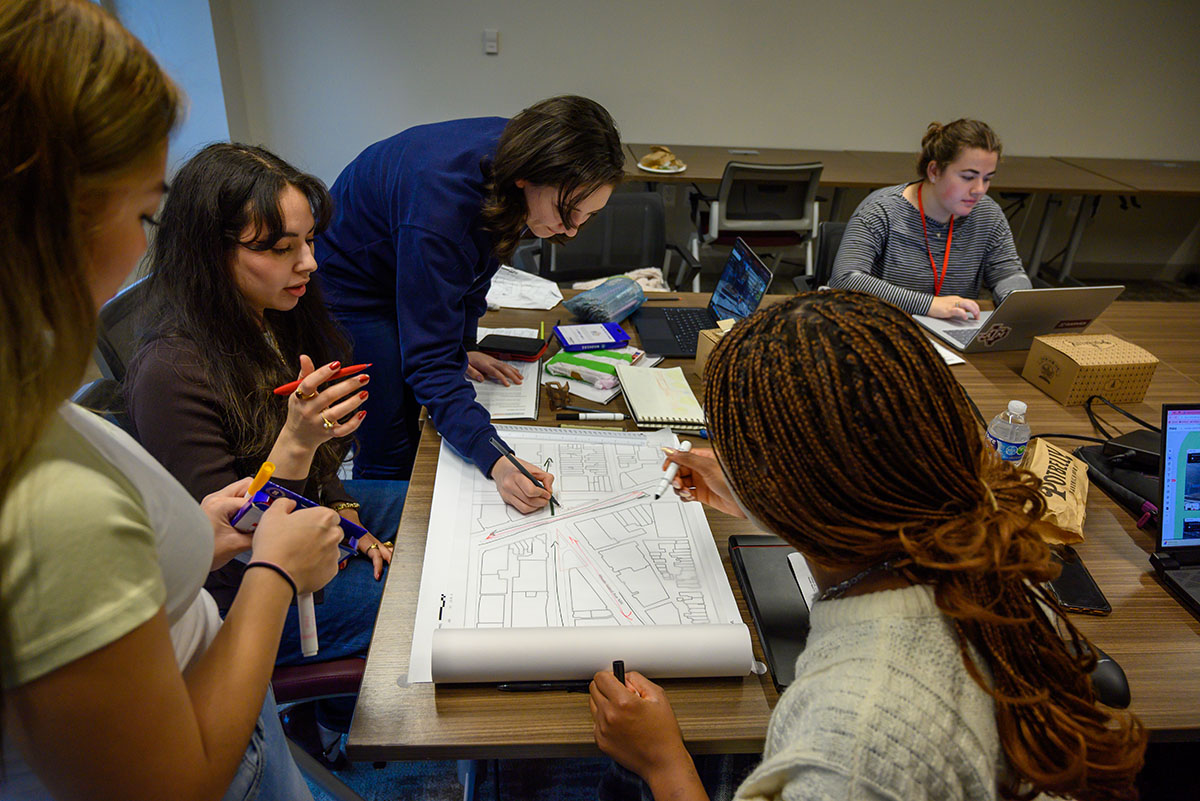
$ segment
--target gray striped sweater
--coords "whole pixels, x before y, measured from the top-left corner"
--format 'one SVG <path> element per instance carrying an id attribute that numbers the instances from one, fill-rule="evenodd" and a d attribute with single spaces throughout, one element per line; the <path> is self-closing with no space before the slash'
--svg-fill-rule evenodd
<path id="1" fill-rule="evenodd" d="M 901 194 L 908 183 L 874 191 L 860 204 L 849 220 L 832 269 L 830 287 L 869 292 L 912 314 L 927 314 L 934 296 L 934 278 L 922 228 L 920 212 Z M 969 215 L 955 219 L 949 262 L 940 294 L 976 298 L 985 284 L 991 290 L 997 306 L 1011 290 L 1032 287 L 1016 251 L 1009 225 L 997 202 L 984 195 Z M 926 217 L 930 248 L 941 271 L 948 225 Z"/>

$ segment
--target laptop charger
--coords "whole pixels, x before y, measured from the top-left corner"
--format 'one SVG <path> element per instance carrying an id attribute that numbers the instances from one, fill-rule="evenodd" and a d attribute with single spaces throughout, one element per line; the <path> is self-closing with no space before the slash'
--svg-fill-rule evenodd
<path id="1" fill-rule="evenodd" d="M 1144 473 L 1155 474 L 1159 471 L 1161 452 L 1161 437 L 1159 433 L 1143 429 L 1139 429 L 1108 440 L 1102 445 L 1102 453 L 1111 463 L 1124 469 L 1137 470 Z"/>

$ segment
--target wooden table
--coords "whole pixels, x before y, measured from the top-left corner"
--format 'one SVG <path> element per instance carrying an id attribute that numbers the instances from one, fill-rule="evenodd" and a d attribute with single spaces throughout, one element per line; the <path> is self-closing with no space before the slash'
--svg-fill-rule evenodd
<path id="1" fill-rule="evenodd" d="M 1060 156 L 1058 160 L 1129 186 L 1140 193 L 1178 195 L 1200 195 L 1200 162 L 1066 157 Z"/>
<path id="2" fill-rule="evenodd" d="M 597 754 L 585 696 L 564 693 L 503 694 L 489 687 L 407 685 L 408 661 L 440 439 L 427 424 L 419 450 L 347 746 L 353 760 L 549 757 Z M 1135 711 L 1158 739 L 1200 739 L 1200 623 L 1171 598 L 1154 577 L 1147 559 L 1154 538 L 1135 527 L 1133 517 L 1096 488 L 1088 499 L 1087 541 L 1077 548 L 1114 608 L 1110 617 L 1073 616 L 1077 625 L 1120 663 L 1129 677 Z M 768 676 L 665 682 L 688 745 L 695 753 L 754 752 L 762 748 L 768 715 L 778 697 Z M 1160 365 L 1144 403 L 1130 405 L 1131 412 L 1150 420 L 1158 419 L 1161 402 L 1200 398 L 1195 364 L 1168 362 L 1187 348 L 1166 347 L 1169 342 L 1200 342 L 1200 317 L 1194 304 L 1117 303 L 1096 322 L 1096 330 L 1115 332 L 1133 341 L 1164 344 Z M 1063 408 L 1019 377 L 1026 352 L 968 355 L 968 363 L 951 368 L 986 416 L 1018 397 L 1027 401 L 1033 431 L 1092 434 L 1082 407 Z M 752 623 L 727 558 L 728 536 L 753 530 L 745 522 L 710 512 L 709 521 L 745 622 Z M 486 315 L 486 326 L 534 325 L 541 319 L 555 320 L 562 312 L 507 311 Z M 681 295 L 686 305 L 703 305 L 707 295 Z M 667 360 L 663 366 L 683 365 L 690 374 L 691 360 Z M 551 415 L 543 399 L 540 422 L 548 422 Z M 755 651 L 761 660 L 761 649 L 755 637 Z"/>

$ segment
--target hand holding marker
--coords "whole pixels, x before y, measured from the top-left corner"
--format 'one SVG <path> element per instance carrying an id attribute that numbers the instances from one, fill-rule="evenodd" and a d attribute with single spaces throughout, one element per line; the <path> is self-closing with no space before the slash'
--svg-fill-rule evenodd
<path id="1" fill-rule="evenodd" d="M 654 495 L 654 500 L 659 499 L 668 490 L 678 473 L 680 465 L 676 462 L 672 462 L 667 468 L 663 477 Z M 693 444 L 689 441 L 683 441 L 677 450 L 684 452 L 689 452 Z"/>
<path id="2" fill-rule="evenodd" d="M 304 593 L 296 597 L 302 653 L 306 657 L 316 655 L 319 647 L 318 642 L 314 601 L 311 593 Z M 275 465 L 269 461 L 265 461 L 249 486 L 245 497 L 250 500 L 267 482 L 275 471 Z"/>

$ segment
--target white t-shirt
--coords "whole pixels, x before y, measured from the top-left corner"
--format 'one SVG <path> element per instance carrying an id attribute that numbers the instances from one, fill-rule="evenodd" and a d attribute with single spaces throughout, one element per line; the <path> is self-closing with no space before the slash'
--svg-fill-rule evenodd
<path id="1" fill-rule="evenodd" d="M 63 405 L 16 474 L 0 507 L 0 609 L 8 626 L 12 652 L 0 668 L 5 688 L 23 685 L 121 638 L 164 608 L 170 625 L 170 638 L 181 670 L 208 647 L 221 623 L 214 601 L 203 588 L 213 554 L 213 529 L 207 517 L 183 487 L 121 429 L 70 403 Z M 36 781 L 9 738 L 4 752 L 7 778 L 0 793 L 4 798 L 39 797 Z"/>

